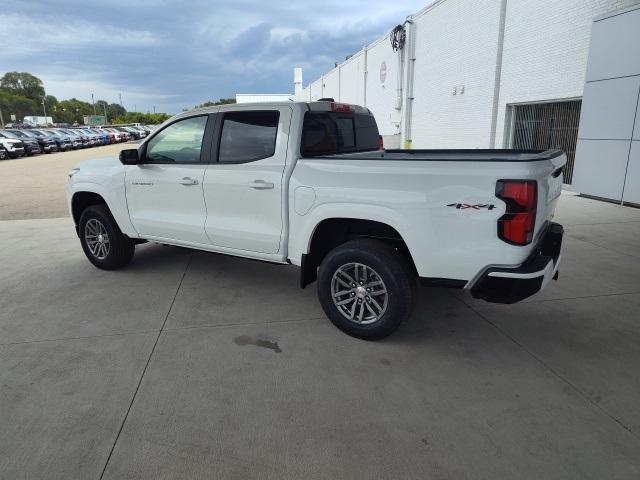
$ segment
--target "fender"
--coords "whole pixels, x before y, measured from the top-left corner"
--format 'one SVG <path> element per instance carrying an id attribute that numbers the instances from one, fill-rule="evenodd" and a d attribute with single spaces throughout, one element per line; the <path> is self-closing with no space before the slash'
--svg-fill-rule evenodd
<path id="1" fill-rule="evenodd" d="M 309 253 L 313 236 L 318 226 L 322 221 L 334 218 L 345 218 L 374 221 L 385 224 L 395 229 L 404 240 L 418 270 L 428 271 L 428 265 L 423 264 L 419 266 L 416 255 L 418 251 L 416 239 L 412 239 L 409 235 L 410 229 L 406 218 L 397 211 L 385 206 L 347 203 L 326 203 L 317 206 L 304 216 L 293 214 L 291 220 L 289 252 L 289 259 L 292 264 L 301 266 L 304 256 Z"/>
<path id="2" fill-rule="evenodd" d="M 81 180 L 75 182 L 67 187 L 68 204 L 71 215 L 72 215 L 72 198 L 76 193 L 85 192 L 95 193 L 101 196 L 105 201 L 121 231 L 128 236 L 134 238 L 140 237 L 138 233 L 131 222 L 129 216 L 125 193 L 124 182 L 119 185 L 114 182 L 108 190 L 104 185 L 100 184 Z"/>

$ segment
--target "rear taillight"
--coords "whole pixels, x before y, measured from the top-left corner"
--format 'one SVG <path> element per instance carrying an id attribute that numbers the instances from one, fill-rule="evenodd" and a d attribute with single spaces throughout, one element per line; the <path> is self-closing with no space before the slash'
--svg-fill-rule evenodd
<path id="1" fill-rule="evenodd" d="M 537 182 L 528 180 L 498 180 L 496 187 L 496 196 L 506 203 L 506 212 L 498 221 L 498 237 L 508 243 L 519 245 L 526 245 L 532 242 L 535 224 L 537 204 Z"/>
<path id="2" fill-rule="evenodd" d="M 384 141 L 382 136 L 380 134 L 379 139 L 379 150 L 384 150 Z"/>

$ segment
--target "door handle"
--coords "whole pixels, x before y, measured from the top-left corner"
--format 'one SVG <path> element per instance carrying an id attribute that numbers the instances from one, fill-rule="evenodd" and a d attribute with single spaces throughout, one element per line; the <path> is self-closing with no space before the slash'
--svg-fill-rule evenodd
<path id="1" fill-rule="evenodd" d="M 190 177 L 184 177 L 178 182 L 182 185 L 189 186 L 198 185 L 199 181 Z"/>
<path id="2" fill-rule="evenodd" d="M 248 186 L 255 189 L 273 189 L 274 187 L 274 183 L 270 182 L 266 182 L 263 180 L 255 180 L 253 181 L 248 183 Z"/>

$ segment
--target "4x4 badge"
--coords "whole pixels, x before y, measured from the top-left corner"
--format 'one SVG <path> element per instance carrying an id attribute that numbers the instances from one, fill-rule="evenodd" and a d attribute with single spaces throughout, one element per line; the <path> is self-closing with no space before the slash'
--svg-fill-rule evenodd
<path id="1" fill-rule="evenodd" d="M 477 204 L 457 203 L 447 204 L 448 207 L 454 207 L 457 209 L 469 209 L 469 208 L 477 210 L 484 208 L 491 210 L 495 208 L 495 204 Z"/>

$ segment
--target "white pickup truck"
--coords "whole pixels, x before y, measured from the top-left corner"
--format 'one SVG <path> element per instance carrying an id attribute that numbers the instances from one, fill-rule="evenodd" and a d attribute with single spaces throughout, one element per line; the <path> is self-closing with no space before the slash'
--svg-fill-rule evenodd
<path id="1" fill-rule="evenodd" d="M 71 171 L 67 189 L 68 203 L 83 250 L 91 263 L 102 269 L 117 269 L 131 262 L 136 244 L 151 241 L 300 267 L 301 287 L 317 281 L 319 301 L 330 320 L 347 334 L 366 339 L 380 339 L 392 333 L 411 313 L 414 304 L 416 278 L 426 285 L 465 288 L 475 297 L 493 302 L 514 303 L 536 293 L 558 274 L 563 228 L 551 220 L 562 188 L 562 173 L 567 157 L 560 151 L 472 150 L 384 150 L 372 112 L 363 107 L 327 101 L 229 105 L 180 113 L 163 124 L 135 149 L 122 150 L 120 157 L 84 161 Z"/>

